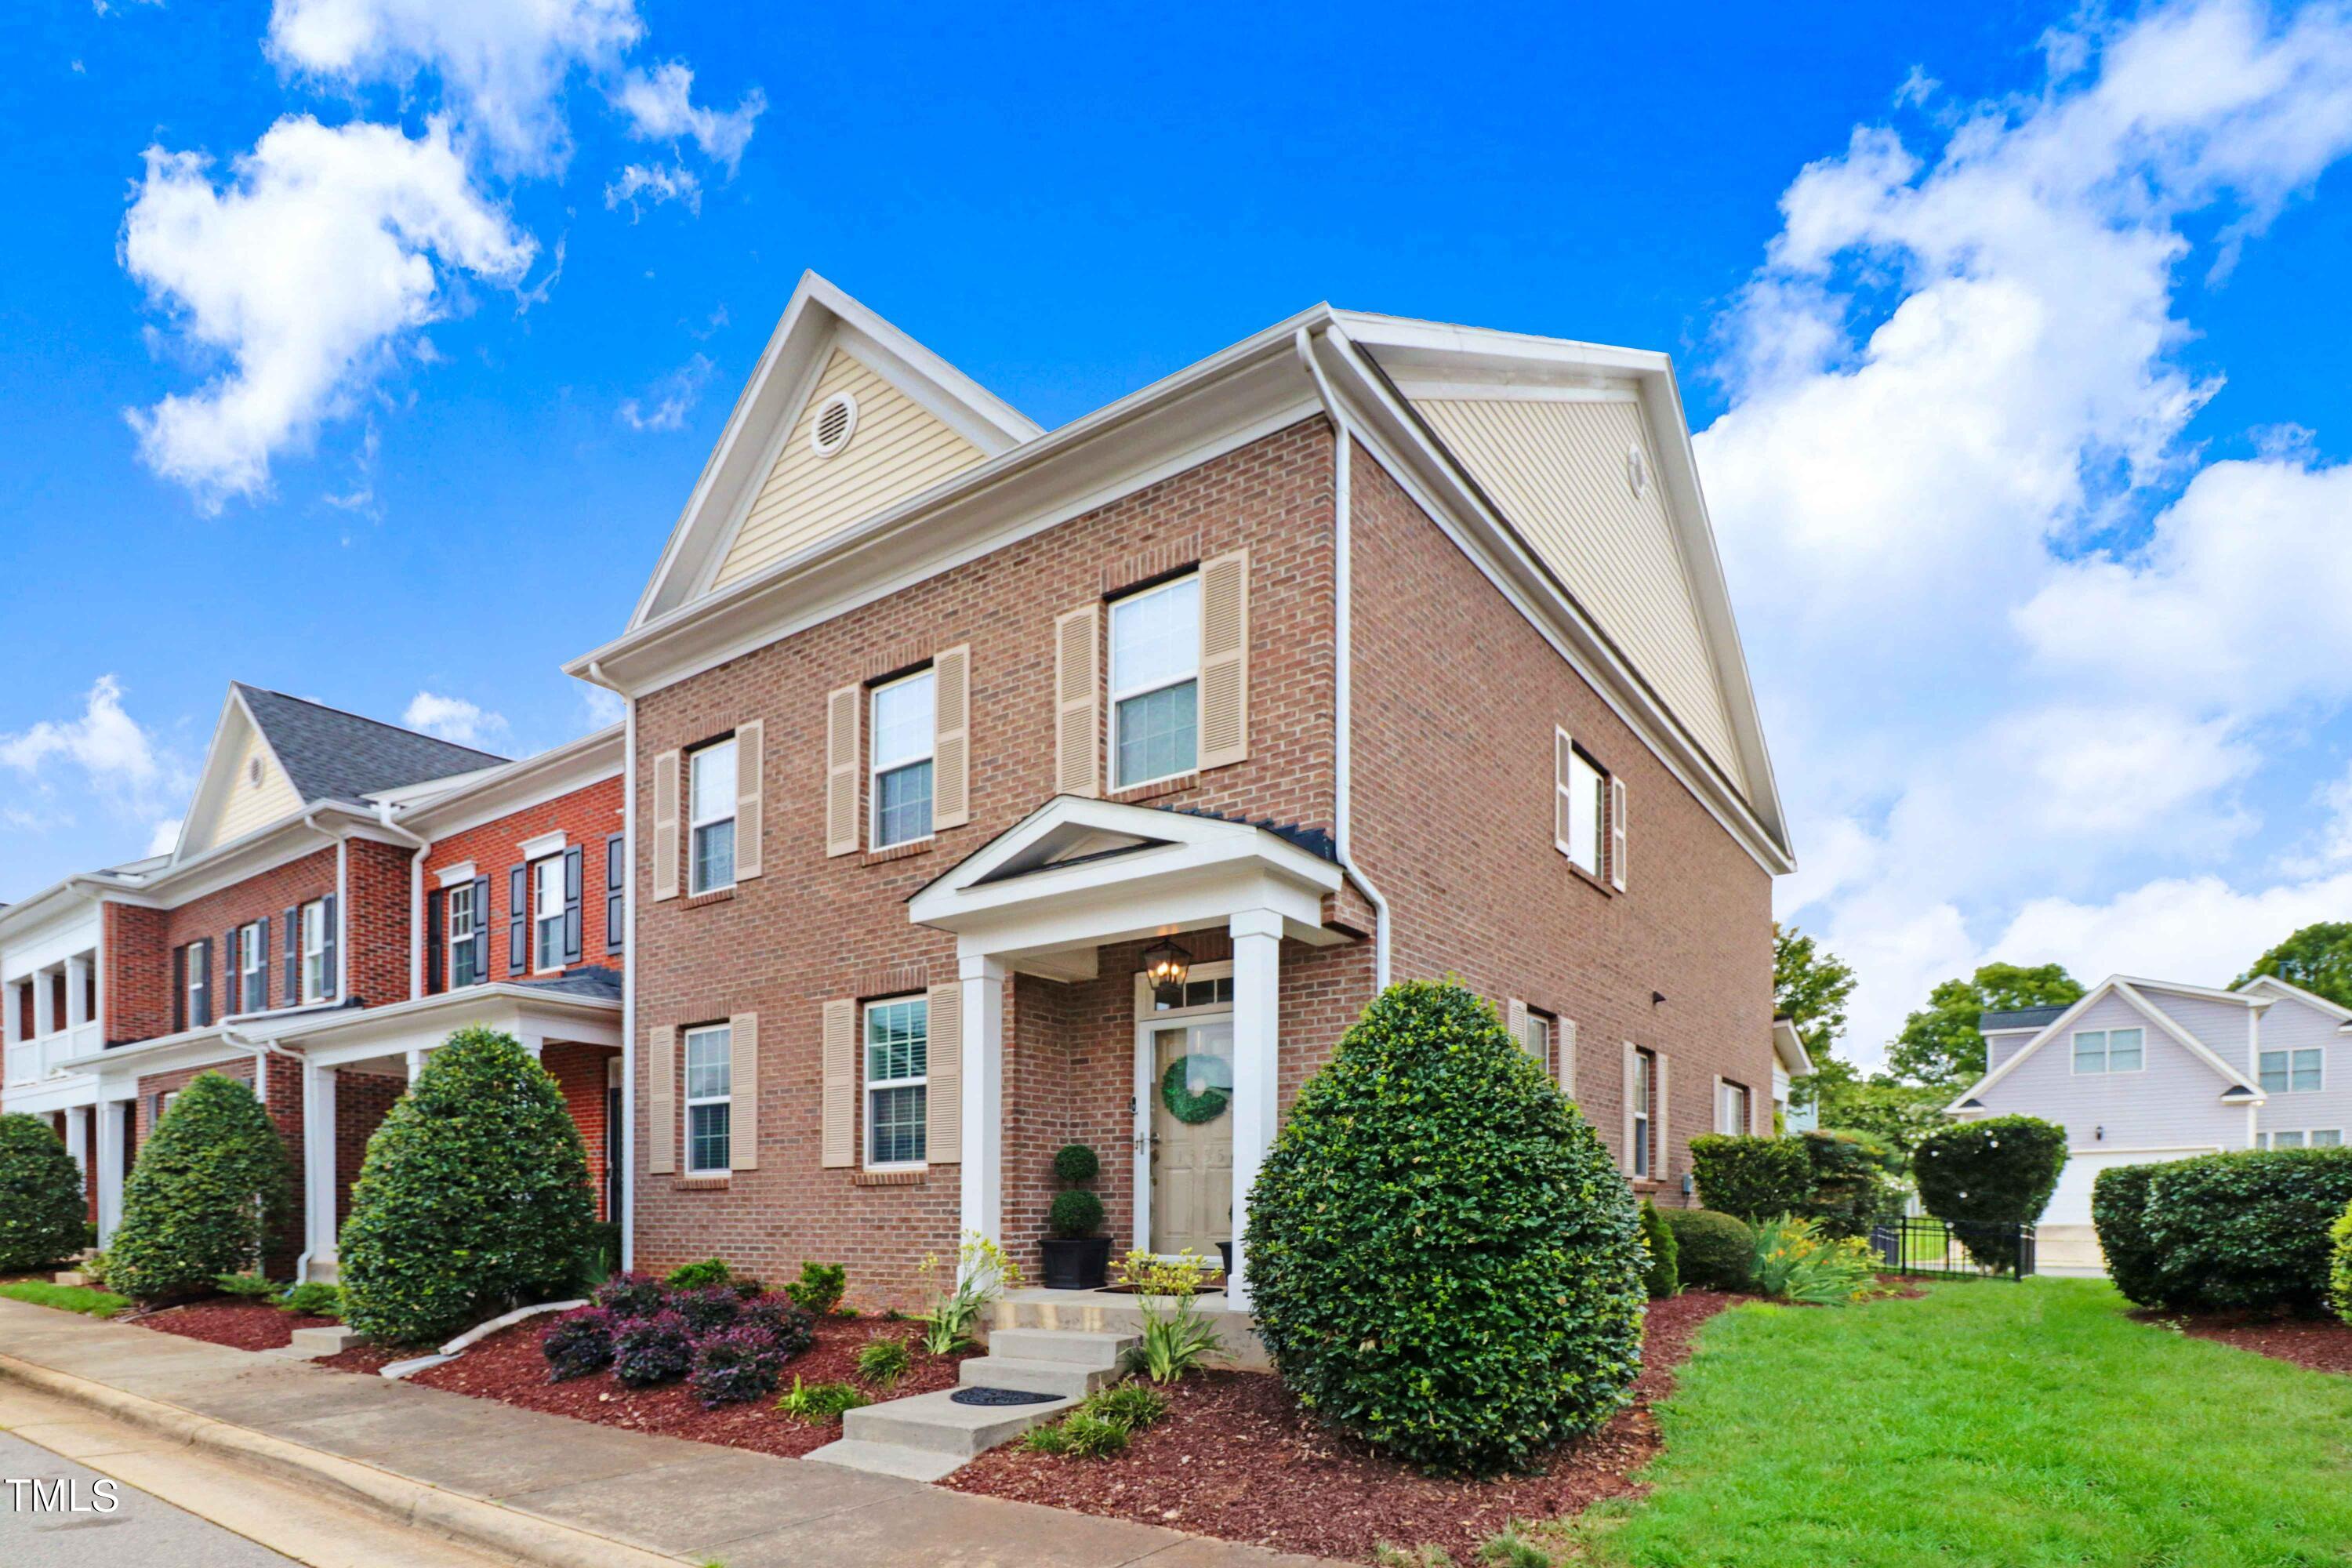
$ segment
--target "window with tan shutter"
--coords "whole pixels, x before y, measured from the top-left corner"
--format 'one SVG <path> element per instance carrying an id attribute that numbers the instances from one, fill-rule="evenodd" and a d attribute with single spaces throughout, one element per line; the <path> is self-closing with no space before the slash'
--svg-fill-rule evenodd
<path id="1" fill-rule="evenodd" d="M 656 900 L 676 898 L 679 891 L 679 817 L 681 752 L 674 750 L 657 754 L 654 763 L 654 831 L 652 878 L 652 895 Z"/>
<path id="2" fill-rule="evenodd" d="M 858 774 L 861 747 L 860 727 L 863 706 L 861 688 L 854 685 L 836 689 L 827 695 L 826 710 L 825 836 L 828 857 L 856 854 L 860 849 Z"/>
<path id="3" fill-rule="evenodd" d="M 1091 604 L 1058 616 L 1055 633 L 1056 793 L 1090 798 L 1099 794 L 1097 740 L 1099 606 Z"/>
<path id="4" fill-rule="evenodd" d="M 968 643 L 940 651 L 933 659 L 936 677 L 932 826 L 937 831 L 961 826 L 970 821 L 970 742 L 971 651 Z"/>

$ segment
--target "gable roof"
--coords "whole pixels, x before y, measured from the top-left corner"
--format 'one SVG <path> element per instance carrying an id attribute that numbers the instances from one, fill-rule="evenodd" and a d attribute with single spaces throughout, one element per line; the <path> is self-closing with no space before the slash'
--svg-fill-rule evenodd
<path id="1" fill-rule="evenodd" d="M 2326 998 L 2273 975 L 2254 975 L 2235 989 L 2241 992 L 2251 992 L 2258 989 L 2274 994 L 2279 997 L 2297 1001 L 2337 1020 L 2340 1026 L 2352 1030 L 2352 1011 Z"/>
<path id="2" fill-rule="evenodd" d="M 2250 999 L 2196 987 L 2167 985 L 2113 975 L 2062 1011 L 2028 1042 L 1945 1107 L 1947 1115 L 1983 1109 L 1979 1097 L 2054 1039 L 2066 1033 L 2070 1025 L 2097 1002 L 2110 995 L 2117 996 L 2225 1081 L 2221 1098 L 2235 1102 L 2264 1100 L 2262 1090 L 2241 1072 L 2148 1001 L 2137 987 L 2143 985 L 2253 1004 Z"/>

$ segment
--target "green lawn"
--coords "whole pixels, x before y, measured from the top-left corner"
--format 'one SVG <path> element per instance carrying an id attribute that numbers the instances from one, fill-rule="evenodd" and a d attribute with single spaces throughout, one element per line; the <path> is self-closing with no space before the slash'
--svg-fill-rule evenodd
<path id="1" fill-rule="evenodd" d="M 2352 1377 L 2315 1373 L 2126 1320 L 2123 1301 L 2103 1280 L 1937 1282 L 1924 1298 L 1836 1310 L 1745 1304 L 1711 1322 L 1661 1418 L 1667 1448 L 1645 1477 L 1656 1489 L 1620 1523 L 1591 1518 L 1579 1531 L 1594 1560 L 1642 1568 L 1906 1568 L 1925 1563 L 1942 1568 L 2220 1568 L 2352 1563 Z"/>
<path id="2" fill-rule="evenodd" d="M 0 1284 L 0 1296 L 37 1305 L 83 1313 L 99 1318 L 110 1318 L 131 1305 L 127 1298 L 91 1288 L 59 1286 L 50 1282 L 26 1280 Z"/>

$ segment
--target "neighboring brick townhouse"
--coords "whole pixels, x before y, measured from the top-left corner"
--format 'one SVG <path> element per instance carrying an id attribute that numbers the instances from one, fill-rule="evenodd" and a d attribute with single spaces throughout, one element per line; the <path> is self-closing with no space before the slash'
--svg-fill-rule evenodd
<path id="1" fill-rule="evenodd" d="M 232 687 L 173 853 L 73 879 L 0 911 L 0 997 L 6 1005 L 5 1107 L 50 1117 L 84 1168 L 101 1238 L 119 1221 L 124 1174 L 176 1091 L 202 1071 L 220 1071 L 256 1086 L 301 1172 L 300 1216 L 268 1260 L 274 1269 L 332 1278 L 336 1235 L 367 1139 L 432 1047 L 466 1023 L 488 1022 L 520 1037 L 559 1079 L 587 1141 L 602 1210 L 617 1210 L 607 1143 L 619 1047 L 621 935 L 607 892 L 621 874 L 621 731 L 614 728 L 520 763 L 239 682 Z"/>
<path id="2" fill-rule="evenodd" d="M 919 1259 L 981 1230 L 1034 1268 L 1059 1145 L 1093 1144 L 1118 1244 L 1211 1252 L 1239 1235 L 1249 1185 L 1291 1098 L 1383 982 L 1454 974 L 1486 995 L 1599 1127 L 1637 1191 L 1683 1203 L 1691 1135 L 1771 1129 L 1775 1078 L 1769 882 L 1792 861 L 1669 363 L 1663 355 L 1314 308 L 1048 434 L 822 279 L 807 276 L 755 368 L 624 634 L 568 668 L 629 699 L 632 1247 L 641 1267 L 717 1254 L 774 1276 L 809 1257 L 845 1262 L 866 1293 L 904 1299 Z"/>

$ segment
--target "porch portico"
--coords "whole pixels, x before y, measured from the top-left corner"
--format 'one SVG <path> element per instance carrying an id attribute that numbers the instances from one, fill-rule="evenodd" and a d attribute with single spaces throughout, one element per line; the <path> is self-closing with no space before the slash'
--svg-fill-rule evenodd
<path id="1" fill-rule="evenodd" d="M 1226 1292 L 1234 1309 L 1248 1307 L 1247 1259 L 1243 1242 L 1248 1194 L 1276 1133 L 1279 1103 L 1281 942 L 1286 938 L 1320 947 L 1353 940 L 1324 924 L 1324 900 L 1340 890 L 1341 873 L 1313 836 L 1174 811 L 1061 795 L 971 855 L 909 900 L 909 920 L 956 935 L 960 982 L 955 1069 L 961 1099 L 961 1226 L 1005 1243 L 1005 1004 L 1008 975 L 1025 974 L 1064 984 L 1096 980 L 1104 946 L 1216 930 L 1231 936 L 1231 1083 L 1207 1086 L 1228 1094 L 1231 1120 L 1231 1231 L 1234 1265 Z M 1153 1186 L 1150 1060 L 1139 1040 L 1134 1078 L 1136 1245 L 1148 1244 L 1147 1209 Z"/>

